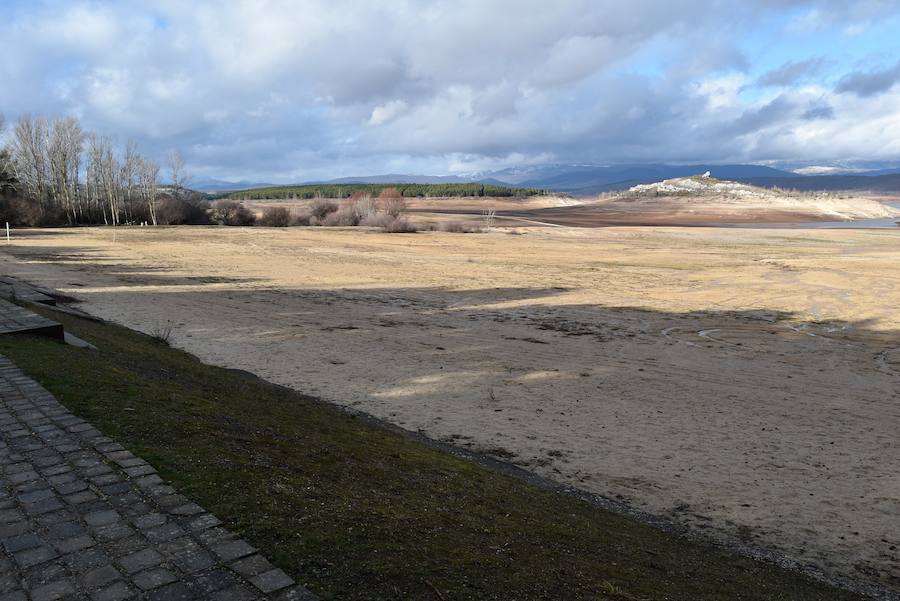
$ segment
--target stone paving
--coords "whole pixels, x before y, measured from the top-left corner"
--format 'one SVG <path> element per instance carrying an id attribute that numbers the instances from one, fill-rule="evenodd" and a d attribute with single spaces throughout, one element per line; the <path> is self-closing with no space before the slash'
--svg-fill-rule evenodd
<path id="1" fill-rule="evenodd" d="M 53 297 L 29 284 L 20 280 L 6 276 L 0 276 L 0 297 L 11 300 L 16 299 L 36 303 L 51 305 L 55 305 L 56 301 Z"/>
<path id="2" fill-rule="evenodd" d="M 64 336 L 63 326 L 59 323 L 36 314 L 22 307 L 0 298 L 0 335 L 26 332 L 53 337 L 62 340 Z"/>
<path id="3" fill-rule="evenodd" d="M 165 483 L 151 466 L 66 409 L 49 392 L 21 373 L 7 358 L 0 356 L 0 597 L 0 601 L 39 601 L 72 600 L 115 601 L 138 599 L 153 601 L 183 601 L 202 598 L 220 601 L 270 599 L 281 601 L 316 601 L 316 597 L 270 563 L 245 541 L 223 527 L 218 519 Z"/>

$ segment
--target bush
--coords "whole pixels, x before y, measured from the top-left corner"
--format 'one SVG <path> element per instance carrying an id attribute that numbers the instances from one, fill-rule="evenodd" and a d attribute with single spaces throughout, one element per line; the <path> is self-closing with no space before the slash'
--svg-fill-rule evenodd
<path id="1" fill-rule="evenodd" d="M 309 207 L 310 214 L 321 222 L 329 214 L 338 210 L 338 205 L 335 203 L 326 199 L 317 197 L 312 200 Z"/>
<path id="2" fill-rule="evenodd" d="M 378 213 L 379 211 L 379 202 L 368 193 L 360 192 L 355 192 L 347 201 L 346 206 L 357 215 L 359 222 Z"/>
<path id="3" fill-rule="evenodd" d="M 474 233 L 482 231 L 480 227 L 472 226 L 460 221 L 450 221 L 448 222 L 442 222 L 436 225 L 436 230 L 438 231 L 452 233 Z"/>
<path id="4" fill-rule="evenodd" d="M 4 227 L 4 223 L 8 223 L 12 226 L 18 225 L 18 216 L 12 204 L 12 200 L 1 195 L 0 196 L 0 227 Z"/>
<path id="5" fill-rule="evenodd" d="M 213 222 L 220 225 L 233 226 L 249 226 L 254 224 L 256 220 L 255 215 L 241 203 L 233 201 L 224 200 L 216 203 L 213 208 L 211 216 Z"/>
<path id="6" fill-rule="evenodd" d="M 361 226 L 382 228 L 393 221 L 395 218 L 385 213 L 378 212 L 368 216 L 361 220 L 360 224 Z"/>
<path id="7" fill-rule="evenodd" d="M 269 227 L 286 227 L 291 225 L 292 220 L 291 215 L 288 209 L 284 207 L 267 207 L 263 212 L 262 216 L 257 221 L 258 225 Z"/>
<path id="8" fill-rule="evenodd" d="M 419 231 L 416 226 L 405 219 L 400 217 L 394 217 L 391 221 L 382 226 L 382 230 L 386 233 L 413 233 Z"/>
<path id="9" fill-rule="evenodd" d="M 60 207 L 48 209 L 43 207 L 36 201 L 16 196 L 10 196 L 6 198 L 0 197 L 0 230 L 4 227 L 4 222 L 9 222 L 10 226 L 45 227 L 68 225 L 68 218 L 64 210 Z"/>
<path id="10" fill-rule="evenodd" d="M 298 226 L 308 226 L 313 225 L 311 222 L 312 217 L 310 213 L 306 212 L 302 212 L 292 217 L 291 225 Z"/>
<path id="11" fill-rule="evenodd" d="M 398 217 L 406 208 L 406 202 L 397 188 L 385 188 L 379 195 L 379 199 L 381 206 L 381 210 L 394 217 Z"/>
<path id="12" fill-rule="evenodd" d="M 204 225 L 209 223 L 209 205 L 205 200 L 194 198 L 176 198 L 172 196 L 163 196 L 158 200 L 157 213 L 157 221 L 162 225 Z"/>
<path id="13" fill-rule="evenodd" d="M 344 206 L 337 210 L 326 215 L 322 221 L 322 225 L 327 226 L 356 226 L 361 222 L 358 214 L 352 207 Z"/>

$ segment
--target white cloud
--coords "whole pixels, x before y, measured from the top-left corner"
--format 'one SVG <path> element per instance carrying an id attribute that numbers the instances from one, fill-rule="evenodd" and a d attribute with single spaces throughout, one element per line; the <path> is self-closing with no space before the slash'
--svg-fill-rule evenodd
<path id="1" fill-rule="evenodd" d="M 696 91 L 699 96 L 705 98 L 707 106 L 713 110 L 736 108 L 740 105 L 739 94 L 748 81 L 746 76 L 738 73 L 707 79 L 699 82 L 696 86 Z"/>
<path id="2" fill-rule="evenodd" d="M 394 119 L 407 110 L 407 103 L 402 100 L 393 100 L 374 108 L 368 121 L 369 125 L 376 126 L 384 124 Z"/>
<path id="3" fill-rule="evenodd" d="M 753 90 L 752 59 L 741 50 L 742 35 L 778 11 L 793 11 L 795 30 L 864 27 L 898 10 L 878 0 L 843 3 L 836 0 L 764 0 L 751 6 L 726 0 L 650 0 L 397 0 L 375 3 L 358 0 L 308 0 L 158 1 L 47 0 L 29 3 L 0 24 L 0 37 L 8 51 L 0 54 L 0 106 L 9 118 L 21 113 L 78 114 L 91 129 L 136 138 L 152 154 L 181 146 L 196 172 L 210 175 L 308 179 L 405 168 L 422 172 L 468 171 L 540 160 L 602 161 L 667 160 L 771 160 L 793 153 L 820 156 L 841 151 L 852 157 L 897 151 L 888 133 L 900 114 L 894 87 L 876 95 L 836 94 L 823 86 L 809 86 L 819 72 L 805 68 L 804 78 L 794 73 L 801 63 L 783 61 L 776 91 Z M 659 60 L 652 70 L 641 70 L 642 51 L 652 51 Z"/>

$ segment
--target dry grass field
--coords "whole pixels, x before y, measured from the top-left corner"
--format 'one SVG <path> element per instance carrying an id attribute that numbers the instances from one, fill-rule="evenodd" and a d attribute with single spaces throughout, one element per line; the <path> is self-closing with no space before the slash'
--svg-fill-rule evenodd
<path id="1" fill-rule="evenodd" d="M 79 300 L 83 310 L 149 333 L 171 328 L 172 344 L 214 364 L 246 369 L 271 380 L 457 444 L 490 453 L 564 483 L 624 501 L 709 534 L 767 548 L 830 571 L 900 589 L 900 317 L 900 230 L 768 230 L 696 228 L 532 228 L 467 235 L 438 233 L 395 235 L 341 228 L 181 228 L 22 231 L 0 253 L 0 271 L 52 288 Z"/>

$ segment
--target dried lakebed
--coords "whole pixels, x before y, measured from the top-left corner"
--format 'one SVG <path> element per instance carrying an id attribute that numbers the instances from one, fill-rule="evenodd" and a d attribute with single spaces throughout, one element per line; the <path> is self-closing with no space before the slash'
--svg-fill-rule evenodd
<path id="1" fill-rule="evenodd" d="M 75 297 L 83 310 L 146 332 L 172 325 L 172 342 L 211 363 L 250 370 L 270 380 L 363 411 L 433 437 L 494 454 L 541 475 L 665 516 L 694 530 L 773 550 L 832 573 L 900 589 L 900 445 L 900 322 L 895 309 L 900 303 L 900 234 L 887 230 L 764 230 L 700 228 L 532 229 L 517 237 L 498 232 L 478 235 L 424 234 L 395 236 L 347 230 L 187 228 L 119 231 L 87 229 L 28 233 L 0 253 L 0 270 Z"/>

